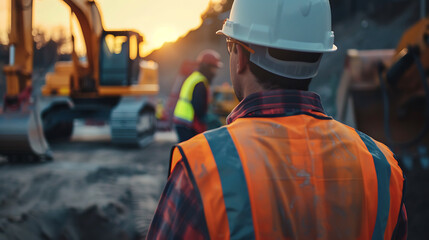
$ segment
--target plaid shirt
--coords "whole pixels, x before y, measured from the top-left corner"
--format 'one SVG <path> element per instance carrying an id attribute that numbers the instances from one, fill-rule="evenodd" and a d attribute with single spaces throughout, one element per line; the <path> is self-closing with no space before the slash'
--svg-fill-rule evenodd
<path id="1" fill-rule="evenodd" d="M 166 185 L 148 232 L 147 239 L 209 239 L 208 231 L 204 215 L 202 204 L 197 196 L 197 193 L 185 169 L 184 163 L 181 160 L 176 166 Z"/>
<path id="2" fill-rule="evenodd" d="M 229 124 L 241 117 L 267 117 L 275 115 L 296 114 L 301 112 L 316 113 L 324 113 L 320 98 L 317 94 L 307 91 L 285 90 L 273 90 L 271 91 L 265 91 L 252 94 L 247 97 L 237 105 L 227 118 L 227 123 Z"/>
<path id="3" fill-rule="evenodd" d="M 194 187 L 189 177 L 183 162 L 179 161 L 169 178 L 161 198 L 150 227 L 147 239 L 209 239 L 208 229 L 206 223 L 202 203 L 199 197 L 199 192 Z M 227 119 L 227 123 L 230 124 L 239 118 L 248 117 L 266 117 L 281 116 L 297 114 L 306 114 L 317 115 L 320 117 L 326 117 L 319 96 L 314 93 L 306 91 L 282 90 L 275 90 L 263 92 L 255 93 L 245 98 L 231 113 Z M 406 239 L 407 235 L 407 217 L 404 204 L 398 218 L 398 223 L 392 239 Z"/>

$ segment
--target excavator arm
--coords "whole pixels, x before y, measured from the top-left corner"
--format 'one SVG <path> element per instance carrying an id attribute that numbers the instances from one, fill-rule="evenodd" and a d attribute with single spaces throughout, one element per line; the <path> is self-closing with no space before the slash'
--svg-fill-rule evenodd
<path id="1" fill-rule="evenodd" d="M 4 71 L 6 75 L 7 88 L 6 95 L 9 101 L 15 102 L 12 99 L 18 99 L 18 95 L 27 87 L 31 84 L 31 77 L 33 69 L 33 48 L 32 25 L 32 20 L 33 0 L 11 0 L 11 30 L 9 38 L 10 46 L 10 64 L 4 67 Z M 80 64 L 76 56 L 73 63 L 75 75 L 73 77 L 75 89 L 80 89 L 80 84 L 79 79 L 86 79 L 86 81 L 93 81 L 92 85 L 98 88 L 99 70 L 99 46 L 100 39 L 103 33 L 103 27 L 101 17 L 95 2 L 86 0 L 62 0 L 68 5 L 79 21 L 82 31 L 87 51 L 87 55 L 88 63 L 86 67 Z M 9 107 L 9 103 L 4 106 Z"/>
<path id="2" fill-rule="evenodd" d="M 37 103 L 33 102 L 31 97 L 32 93 L 33 51 L 32 20 L 33 4 L 33 0 L 11 0 L 11 31 L 9 36 L 10 48 L 10 62 L 3 69 L 6 76 L 6 92 L 2 107 L 0 110 L 0 154 L 6 156 L 11 160 L 47 159 L 51 158 L 49 147 L 44 137 L 41 118 Z M 98 43 L 103 32 L 102 24 L 100 14 L 94 1 L 80 0 L 64 0 L 76 16 L 81 26 L 87 50 L 88 66 L 84 67 L 80 64 L 76 57 L 73 66 L 75 69 L 73 79 L 77 84 L 73 85 L 77 88 L 81 87 L 79 79 L 84 79 L 87 81 L 93 81 L 95 86 L 97 86 L 98 72 Z"/>
<path id="3" fill-rule="evenodd" d="M 9 104 L 16 105 L 18 100 L 18 96 L 31 81 L 31 76 L 33 69 L 33 49 L 32 26 L 32 0 L 13 0 L 11 4 L 11 31 L 9 36 L 10 52 L 10 58 L 9 65 L 4 66 L 4 70 L 6 77 L 6 83 L 7 87 L 6 96 L 6 102 L 5 107 L 9 107 Z"/>
<path id="4" fill-rule="evenodd" d="M 88 66 L 83 66 L 81 65 L 75 52 L 73 50 L 73 62 L 74 70 L 73 83 L 74 91 L 80 91 L 83 85 L 93 86 L 91 90 L 97 89 L 99 85 L 99 61 L 100 39 L 104 31 L 100 14 L 95 2 L 86 0 L 63 0 L 70 8 L 72 12 L 77 18 L 81 27 L 87 52 Z M 85 81 L 90 83 L 83 83 L 79 80 Z"/>

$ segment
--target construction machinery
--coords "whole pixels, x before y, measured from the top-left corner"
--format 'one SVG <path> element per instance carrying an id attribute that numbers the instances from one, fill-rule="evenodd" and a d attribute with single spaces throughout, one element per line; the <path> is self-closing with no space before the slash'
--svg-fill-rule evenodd
<path id="1" fill-rule="evenodd" d="M 429 142 L 429 87 L 427 74 L 429 70 L 429 19 L 427 18 L 419 21 L 405 32 L 396 49 L 378 50 L 348 50 L 343 75 L 338 89 L 337 104 L 338 119 L 368 134 L 377 140 L 384 142 L 396 152 L 398 157 L 406 167 L 412 167 L 414 161 L 411 159 L 419 159 L 422 167 L 429 168 L 429 162 L 428 154 Z"/>
<path id="2" fill-rule="evenodd" d="M 11 0 L 10 64 L 4 67 L 7 88 L 5 97 L 0 112 L 0 154 L 7 156 L 10 160 L 25 159 L 49 159 L 51 155 L 45 136 L 49 140 L 61 138 L 66 139 L 72 135 L 74 119 L 91 119 L 105 121 L 110 124 L 112 142 L 120 144 L 143 146 L 150 142 L 155 130 L 155 106 L 148 100 L 148 96 L 156 95 L 159 89 L 158 80 L 158 66 L 156 62 L 142 61 L 139 55 L 139 47 L 144 38 L 136 31 L 105 31 L 97 5 L 93 0 L 62 0 L 70 7 L 72 15 L 76 17 L 81 29 L 86 49 L 86 59 L 79 58 L 76 52 L 73 33 L 72 38 L 73 46 L 72 61 L 56 63 L 54 72 L 48 73 L 41 91 L 44 96 L 53 100 L 42 109 L 39 103 L 37 95 L 32 91 L 33 51 L 32 22 L 33 0 Z"/>
<path id="3" fill-rule="evenodd" d="M 226 125 L 226 119 L 233 109 L 237 106 L 239 102 L 235 94 L 233 87 L 229 84 L 225 82 L 225 83 L 219 86 L 215 86 L 213 89 L 213 99 L 211 104 L 212 112 L 216 115 L 217 115 L 219 120 L 222 125 Z"/>

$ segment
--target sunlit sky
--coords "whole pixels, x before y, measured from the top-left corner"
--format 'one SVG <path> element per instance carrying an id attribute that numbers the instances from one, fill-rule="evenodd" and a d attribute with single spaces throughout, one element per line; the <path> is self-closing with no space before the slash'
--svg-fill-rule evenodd
<path id="1" fill-rule="evenodd" d="M 194 29 L 201 25 L 201 15 L 207 8 L 210 0 L 99 0 L 97 2 L 101 12 L 104 26 L 106 30 L 128 29 L 137 31 L 144 35 L 145 41 L 144 50 L 144 54 L 147 54 L 154 49 L 159 48 L 163 43 L 174 41 L 188 32 L 189 30 Z M 49 33 L 54 29 L 58 29 L 63 26 L 68 34 L 69 30 L 70 11 L 67 5 L 60 0 L 34 0 L 33 27 L 42 29 Z M 0 42 L 7 43 L 7 33 L 9 28 L 10 8 L 10 0 L 0 0 Z M 213 2 L 220 2 L 223 0 L 211 0 Z"/>

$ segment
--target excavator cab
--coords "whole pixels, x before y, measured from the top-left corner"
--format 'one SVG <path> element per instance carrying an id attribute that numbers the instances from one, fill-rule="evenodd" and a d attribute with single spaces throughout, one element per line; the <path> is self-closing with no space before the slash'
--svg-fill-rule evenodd
<path id="1" fill-rule="evenodd" d="M 139 66 L 141 59 L 138 53 L 140 44 L 143 40 L 142 36 L 136 32 L 132 31 L 103 31 L 100 41 L 99 68 L 99 87 L 120 86 L 130 86 L 137 83 L 140 69 Z M 68 61 L 56 62 L 54 71 L 47 74 L 45 84 L 42 88 L 42 92 L 44 96 L 70 96 L 81 97 L 84 95 L 97 94 L 98 91 L 97 82 L 93 77 L 86 77 L 84 73 L 88 67 L 88 63 L 76 57 L 73 61 Z"/>
<path id="2" fill-rule="evenodd" d="M 105 31 L 102 36 L 101 40 L 100 63 L 100 85 L 105 86 L 128 86 L 138 82 L 139 63 L 140 61 L 139 48 L 139 44 L 143 41 L 143 37 L 137 33 L 132 31 Z"/>

